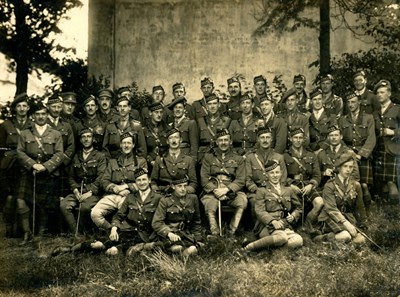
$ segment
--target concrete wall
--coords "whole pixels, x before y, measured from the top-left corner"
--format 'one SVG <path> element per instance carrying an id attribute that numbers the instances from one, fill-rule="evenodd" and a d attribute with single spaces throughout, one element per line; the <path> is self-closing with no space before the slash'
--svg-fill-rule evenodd
<path id="1" fill-rule="evenodd" d="M 251 87 L 253 76 L 261 74 L 265 75 L 271 86 L 274 75 L 281 73 L 287 86 L 291 86 L 293 75 L 303 73 L 310 79 L 315 76 L 317 69 L 309 69 L 308 65 L 317 59 L 319 54 L 318 32 L 303 27 L 293 33 L 286 33 L 279 37 L 272 34 L 258 39 L 251 36 L 257 25 L 253 12 L 261 0 L 104 0 L 91 0 L 89 8 L 89 73 L 97 76 L 101 74 L 109 76 L 115 87 L 126 85 L 135 80 L 141 88 L 151 90 L 153 85 L 162 84 L 167 92 L 167 103 L 171 98 L 171 85 L 179 80 L 187 86 L 187 96 L 190 101 L 200 98 L 200 79 L 204 76 L 211 76 L 218 88 L 226 92 L 226 79 L 235 73 L 243 74 Z M 334 55 L 344 51 L 357 50 L 365 45 L 353 39 L 348 32 L 333 35 L 331 44 Z M 305 12 L 318 15 L 318 10 Z"/>

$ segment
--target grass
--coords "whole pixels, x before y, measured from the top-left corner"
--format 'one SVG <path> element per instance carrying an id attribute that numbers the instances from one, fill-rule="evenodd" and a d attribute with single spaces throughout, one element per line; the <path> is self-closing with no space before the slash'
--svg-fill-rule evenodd
<path id="1" fill-rule="evenodd" d="M 0 296 L 151 296 L 220 297 L 252 296 L 400 296 L 400 211 L 399 207 L 387 207 L 374 212 L 367 233 L 384 249 L 380 250 L 372 245 L 357 247 L 350 244 L 315 244 L 305 236 L 305 246 L 297 250 L 279 249 L 267 250 L 245 258 L 240 255 L 238 244 L 232 240 L 220 239 L 208 245 L 197 255 L 188 259 L 178 255 L 171 256 L 159 251 L 139 255 L 133 258 L 127 258 L 122 254 L 112 257 L 102 254 L 64 254 L 54 257 L 49 256 L 54 247 L 71 244 L 70 240 L 62 237 L 48 238 L 38 243 L 23 247 L 18 247 L 19 239 L 5 239 L 0 242 Z"/>

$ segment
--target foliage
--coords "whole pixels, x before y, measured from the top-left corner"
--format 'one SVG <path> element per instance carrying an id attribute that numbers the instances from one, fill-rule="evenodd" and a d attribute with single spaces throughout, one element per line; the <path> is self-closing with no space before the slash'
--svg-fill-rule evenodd
<path id="1" fill-rule="evenodd" d="M 65 48 L 55 43 L 54 33 L 56 34 L 61 32 L 57 25 L 58 22 L 70 8 L 81 6 L 83 4 L 78 0 L 64 0 L 42 1 L 33 0 L 29 1 L 17 0 L 0 0 L 0 50 L 10 61 L 10 70 L 17 72 L 17 94 L 26 91 L 28 78 L 28 73 L 36 69 L 42 69 L 43 71 L 52 73 L 57 69 L 59 65 L 57 61 L 51 54 L 53 50 L 64 52 L 74 52 L 74 48 Z"/>

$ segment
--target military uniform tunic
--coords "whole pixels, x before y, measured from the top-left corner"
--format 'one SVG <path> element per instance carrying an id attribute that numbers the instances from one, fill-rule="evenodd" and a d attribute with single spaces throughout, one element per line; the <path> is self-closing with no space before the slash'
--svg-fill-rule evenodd
<path id="1" fill-rule="evenodd" d="M 246 124 L 245 124 L 242 114 L 238 119 L 234 120 L 230 123 L 229 130 L 232 140 L 233 150 L 240 155 L 244 155 L 250 153 L 254 151 L 257 140 L 257 131 L 258 127 L 262 125 L 260 119 L 254 116 L 254 115 L 250 117 Z"/>
<path id="2" fill-rule="evenodd" d="M 336 123 L 336 119 L 335 115 L 330 115 L 325 109 L 318 119 L 312 111 L 309 119 L 310 125 L 309 124 L 310 130 L 310 148 L 314 151 L 321 149 L 325 149 L 328 145 L 326 141 L 326 138 L 328 134 L 328 128 Z"/>
<path id="3" fill-rule="evenodd" d="M 180 146 L 181 150 L 186 154 L 188 154 L 194 158 L 197 162 L 197 156 L 199 144 L 198 126 L 196 122 L 186 117 L 185 117 L 179 121 L 180 122 L 175 121 L 169 124 L 169 128 L 175 128 L 179 130 L 181 136 L 182 142 Z"/>

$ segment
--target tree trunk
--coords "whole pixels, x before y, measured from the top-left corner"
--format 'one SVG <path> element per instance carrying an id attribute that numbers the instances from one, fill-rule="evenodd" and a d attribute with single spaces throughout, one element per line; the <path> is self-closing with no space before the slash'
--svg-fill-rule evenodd
<path id="1" fill-rule="evenodd" d="M 27 15 L 26 10 L 27 9 L 23 0 L 14 0 L 15 6 L 15 11 L 14 9 L 16 24 L 16 48 L 17 54 L 15 58 L 16 66 L 16 95 L 27 91 L 28 81 L 28 77 L 30 62 L 29 51 L 29 41 L 30 37 L 27 28 L 26 22 L 25 20 Z"/>
<path id="2" fill-rule="evenodd" d="M 319 37 L 320 49 L 320 74 L 328 74 L 330 71 L 330 0 L 320 0 L 320 33 Z"/>

